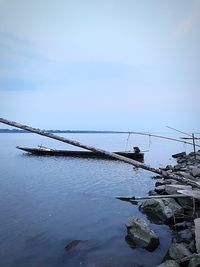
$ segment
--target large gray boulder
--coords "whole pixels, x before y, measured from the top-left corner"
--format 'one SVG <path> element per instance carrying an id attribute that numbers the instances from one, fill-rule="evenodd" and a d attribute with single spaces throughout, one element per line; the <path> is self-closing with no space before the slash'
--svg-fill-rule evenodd
<path id="1" fill-rule="evenodd" d="M 178 192 L 176 191 L 181 190 L 189 190 L 193 188 L 189 185 L 173 184 L 166 184 L 165 186 L 165 190 L 169 195 L 178 194 Z"/>
<path id="2" fill-rule="evenodd" d="M 183 210 L 181 206 L 173 199 L 166 198 L 160 199 L 156 199 L 152 198 L 145 201 L 140 205 L 140 209 L 144 212 L 150 217 L 152 221 L 160 223 L 165 223 L 167 222 L 175 216 L 179 215 L 183 213 Z"/>
<path id="3" fill-rule="evenodd" d="M 156 267 L 179 267 L 180 266 L 176 261 L 172 260 L 168 260 L 159 265 Z"/>
<path id="4" fill-rule="evenodd" d="M 126 239 L 130 246 L 133 247 L 141 247 L 151 251 L 155 250 L 158 247 L 159 243 L 159 238 L 155 233 L 154 231 L 150 229 L 148 225 L 144 220 L 134 217 L 129 217 L 127 223 L 126 222 L 127 231 L 127 235 Z"/>

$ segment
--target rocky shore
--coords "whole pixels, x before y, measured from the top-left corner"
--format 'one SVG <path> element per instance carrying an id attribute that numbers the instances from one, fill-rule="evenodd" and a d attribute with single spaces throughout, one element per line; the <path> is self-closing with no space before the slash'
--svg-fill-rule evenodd
<path id="1" fill-rule="evenodd" d="M 168 251 L 159 267 L 200 267 L 200 190 L 198 184 L 200 187 L 200 150 L 199 152 L 187 154 L 184 152 L 172 156 L 177 159 L 177 164 L 174 166 L 169 165 L 162 169 L 164 175 L 151 177 L 156 180 L 155 189 L 149 192 L 150 197 L 144 201 L 139 205 L 139 209 L 146 214 L 151 222 L 159 224 L 168 224 L 172 232 L 172 243 L 168 250 Z M 126 240 L 131 247 L 142 247 L 150 251 L 154 251 L 159 245 L 159 236 L 152 230 L 150 228 L 146 221 L 131 216 L 126 223 L 127 231 L 127 235 Z M 167 176 L 172 176 L 171 174 L 177 175 L 183 178 L 183 182 L 172 179 L 168 179 Z M 196 182 L 197 187 L 189 185 L 186 181 Z"/>

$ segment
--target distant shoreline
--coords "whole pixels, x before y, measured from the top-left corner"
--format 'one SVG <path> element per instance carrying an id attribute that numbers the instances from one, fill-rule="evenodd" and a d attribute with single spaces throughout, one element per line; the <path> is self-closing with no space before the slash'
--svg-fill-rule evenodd
<path id="1" fill-rule="evenodd" d="M 96 134 L 101 133 L 123 133 L 125 132 L 109 131 L 100 131 L 84 130 L 45 130 L 46 132 L 53 133 L 98 133 Z M 9 130 L 11 129 L 0 129 L 0 133 L 31 133 L 31 132 L 23 130 L 13 129 Z"/>
<path id="2" fill-rule="evenodd" d="M 101 130 L 103 131 L 97 130 L 44 130 L 45 132 L 54 133 L 66 133 L 70 134 L 71 133 L 88 134 L 92 133 L 90 134 L 131 134 L 138 133 L 136 134 L 144 133 L 148 135 L 156 134 L 158 132 L 139 132 L 119 131 L 115 131 Z M 0 129 L 0 134 L 3 133 L 31 133 L 31 132 L 23 130 L 13 129 Z M 194 133 L 196 134 L 200 134 L 199 132 Z"/>

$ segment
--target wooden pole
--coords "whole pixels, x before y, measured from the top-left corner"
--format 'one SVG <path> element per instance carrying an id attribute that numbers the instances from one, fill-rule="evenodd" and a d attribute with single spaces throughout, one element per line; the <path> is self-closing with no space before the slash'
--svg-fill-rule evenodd
<path id="1" fill-rule="evenodd" d="M 195 138 L 194 133 L 192 133 L 193 144 L 194 154 L 196 160 L 196 153 L 195 142 Z"/>
<path id="2" fill-rule="evenodd" d="M 173 179 L 194 186 L 198 188 L 200 188 L 200 184 L 185 178 L 174 174 L 169 174 L 159 169 L 151 167 L 147 165 L 117 154 L 101 149 L 92 146 L 86 145 L 74 140 L 68 139 L 64 137 L 59 136 L 52 133 L 47 132 L 43 130 L 38 129 L 12 121 L 7 120 L 2 118 L 0 118 L 0 122 L 8 125 L 12 126 L 31 132 L 53 139 L 66 143 L 79 147 L 110 157 L 124 162 L 132 165 L 138 168 L 141 168 L 149 171 L 163 176 L 164 177 Z"/>
<path id="3" fill-rule="evenodd" d="M 131 201 L 138 200 L 153 199 L 171 198 L 185 198 L 190 196 L 179 194 L 175 194 L 173 195 L 156 195 L 141 197 L 134 197 L 136 196 L 130 197 L 125 197 L 121 196 L 117 197 L 116 198 L 123 201 Z"/>
<path id="4" fill-rule="evenodd" d="M 114 132 L 112 133 L 125 134 L 127 133 L 132 134 L 142 135 L 146 136 L 158 138 L 167 140 L 174 141 L 186 144 L 193 145 L 193 143 L 187 141 L 183 141 L 178 139 L 164 136 L 147 133 L 139 132 L 134 132 L 128 131 L 130 132 L 122 131 L 117 131 L 119 132 Z M 200 147 L 200 145 L 198 145 L 196 144 L 197 147 Z"/>

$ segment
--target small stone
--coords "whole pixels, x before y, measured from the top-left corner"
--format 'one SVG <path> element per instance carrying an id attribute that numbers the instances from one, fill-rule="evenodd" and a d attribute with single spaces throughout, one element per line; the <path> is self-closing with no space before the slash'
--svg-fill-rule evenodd
<path id="1" fill-rule="evenodd" d="M 162 185 L 155 187 L 155 192 L 158 192 L 156 193 L 161 194 L 165 192 L 165 185 Z"/>
<path id="2" fill-rule="evenodd" d="M 155 175 L 157 176 L 152 176 L 152 179 L 162 179 L 163 177 L 159 175 Z"/>
<path id="3" fill-rule="evenodd" d="M 156 190 L 150 190 L 148 193 L 149 196 L 158 195 L 155 191 Z"/>

